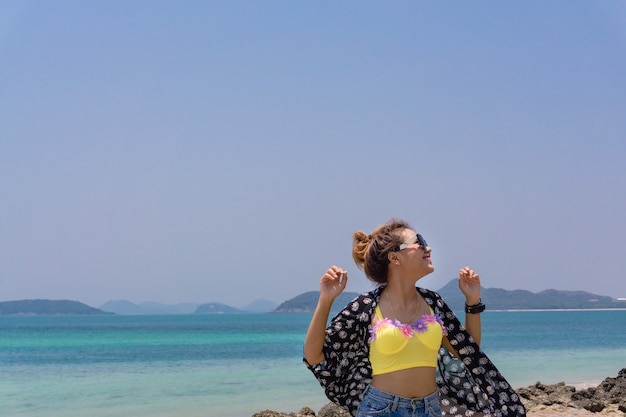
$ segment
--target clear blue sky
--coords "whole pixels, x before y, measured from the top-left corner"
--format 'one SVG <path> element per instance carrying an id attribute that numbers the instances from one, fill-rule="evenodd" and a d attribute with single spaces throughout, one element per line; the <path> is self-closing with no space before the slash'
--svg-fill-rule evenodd
<path id="1" fill-rule="evenodd" d="M 436 271 L 419 285 L 439 290 L 466 264 L 479 271 L 484 287 L 538 291 L 546 289 L 579 290 L 625 298 L 624 260 L 626 244 L 626 3 L 619 1 L 432 2 L 154 1 L 34 1 L 0 0 L 0 300 L 33 298 L 74 299 L 96 307 L 109 300 L 176 302 L 220 302 L 239 307 L 261 298 L 278 303 L 318 287 L 319 277 L 333 263 L 350 271 L 349 291 L 364 291 L 372 287 L 351 260 L 351 237 L 356 229 L 370 230 L 392 217 L 406 218 L 431 244 Z"/>

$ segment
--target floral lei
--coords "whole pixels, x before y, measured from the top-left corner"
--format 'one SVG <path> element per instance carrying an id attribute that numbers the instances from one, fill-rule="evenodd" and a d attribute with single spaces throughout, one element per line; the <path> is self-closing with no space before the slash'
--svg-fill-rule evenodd
<path id="1" fill-rule="evenodd" d="M 385 318 L 379 319 L 375 325 L 370 327 L 370 342 L 375 340 L 377 330 L 383 327 L 389 326 L 393 326 L 399 329 L 406 338 L 411 338 L 416 333 L 423 333 L 428 329 L 428 325 L 431 324 L 437 323 L 441 326 L 444 336 L 448 335 L 442 319 L 436 314 L 424 314 L 421 319 L 416 320 L 413 324 L 403 323 L 394 319 Z"/>

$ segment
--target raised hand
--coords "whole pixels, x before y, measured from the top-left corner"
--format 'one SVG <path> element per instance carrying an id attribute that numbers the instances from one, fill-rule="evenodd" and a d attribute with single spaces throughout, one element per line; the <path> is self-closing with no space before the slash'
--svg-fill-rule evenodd
<path id="1" fill-rule="evenodd" d="M 480 299 L 480 294 L 481 290 L 480 279 L 479 275 L 474 272 L 474 271 L 467 266 L 459 270 L 459 279 L 458 284 L 461 291 L 465 296 L 467 305 L 474 305 L 478 303 Z"/>
<path id="2" fill-rule="evenodd" d="M 333 265 L 323 275 L 320 280 L 320 298 L 333 301 L 346 287 L 348 278 L 347 272 L 343 269 L 337 266 Z"/>

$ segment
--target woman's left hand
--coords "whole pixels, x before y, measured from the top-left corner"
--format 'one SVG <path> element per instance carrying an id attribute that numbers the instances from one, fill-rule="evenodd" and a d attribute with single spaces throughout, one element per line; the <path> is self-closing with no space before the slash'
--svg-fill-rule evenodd
<path id="1" fill-rule="evenodd" d="M 480 278 L 478 274 L 474 273 L 474 271 L 467 266 L 459 270 L 459 279 L 458 284 L 461 291 L 465 296 L 467 305 L 475 305 L 479 303 L 480 299 L 481 286 L 480 283 Z"/>

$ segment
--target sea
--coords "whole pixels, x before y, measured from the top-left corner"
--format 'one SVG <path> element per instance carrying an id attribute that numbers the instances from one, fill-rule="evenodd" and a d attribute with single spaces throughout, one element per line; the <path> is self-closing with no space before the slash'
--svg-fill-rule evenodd
<path id="1" fill-rule="evenodd" d="M 0 316 L 0 416 L 15 417 L 137 417 L 247 417 L 264 410 L 295 413 L 305 406 L 317 411 L 328 402 L 316 380 L 302 363 L 302 345 L 311 314 L 261 314 L 167 315 L 126 316 L 122 315 L 85 316 Z M 626 310 L 573 310 L 567 311 L 488 311 L 482 314 L 483 332 L 482 347 L 513 387 L 523 387 L 539 382 L 548 384 L 562 381 L 581 388 L 594 385 L 626 368 Z"/>

